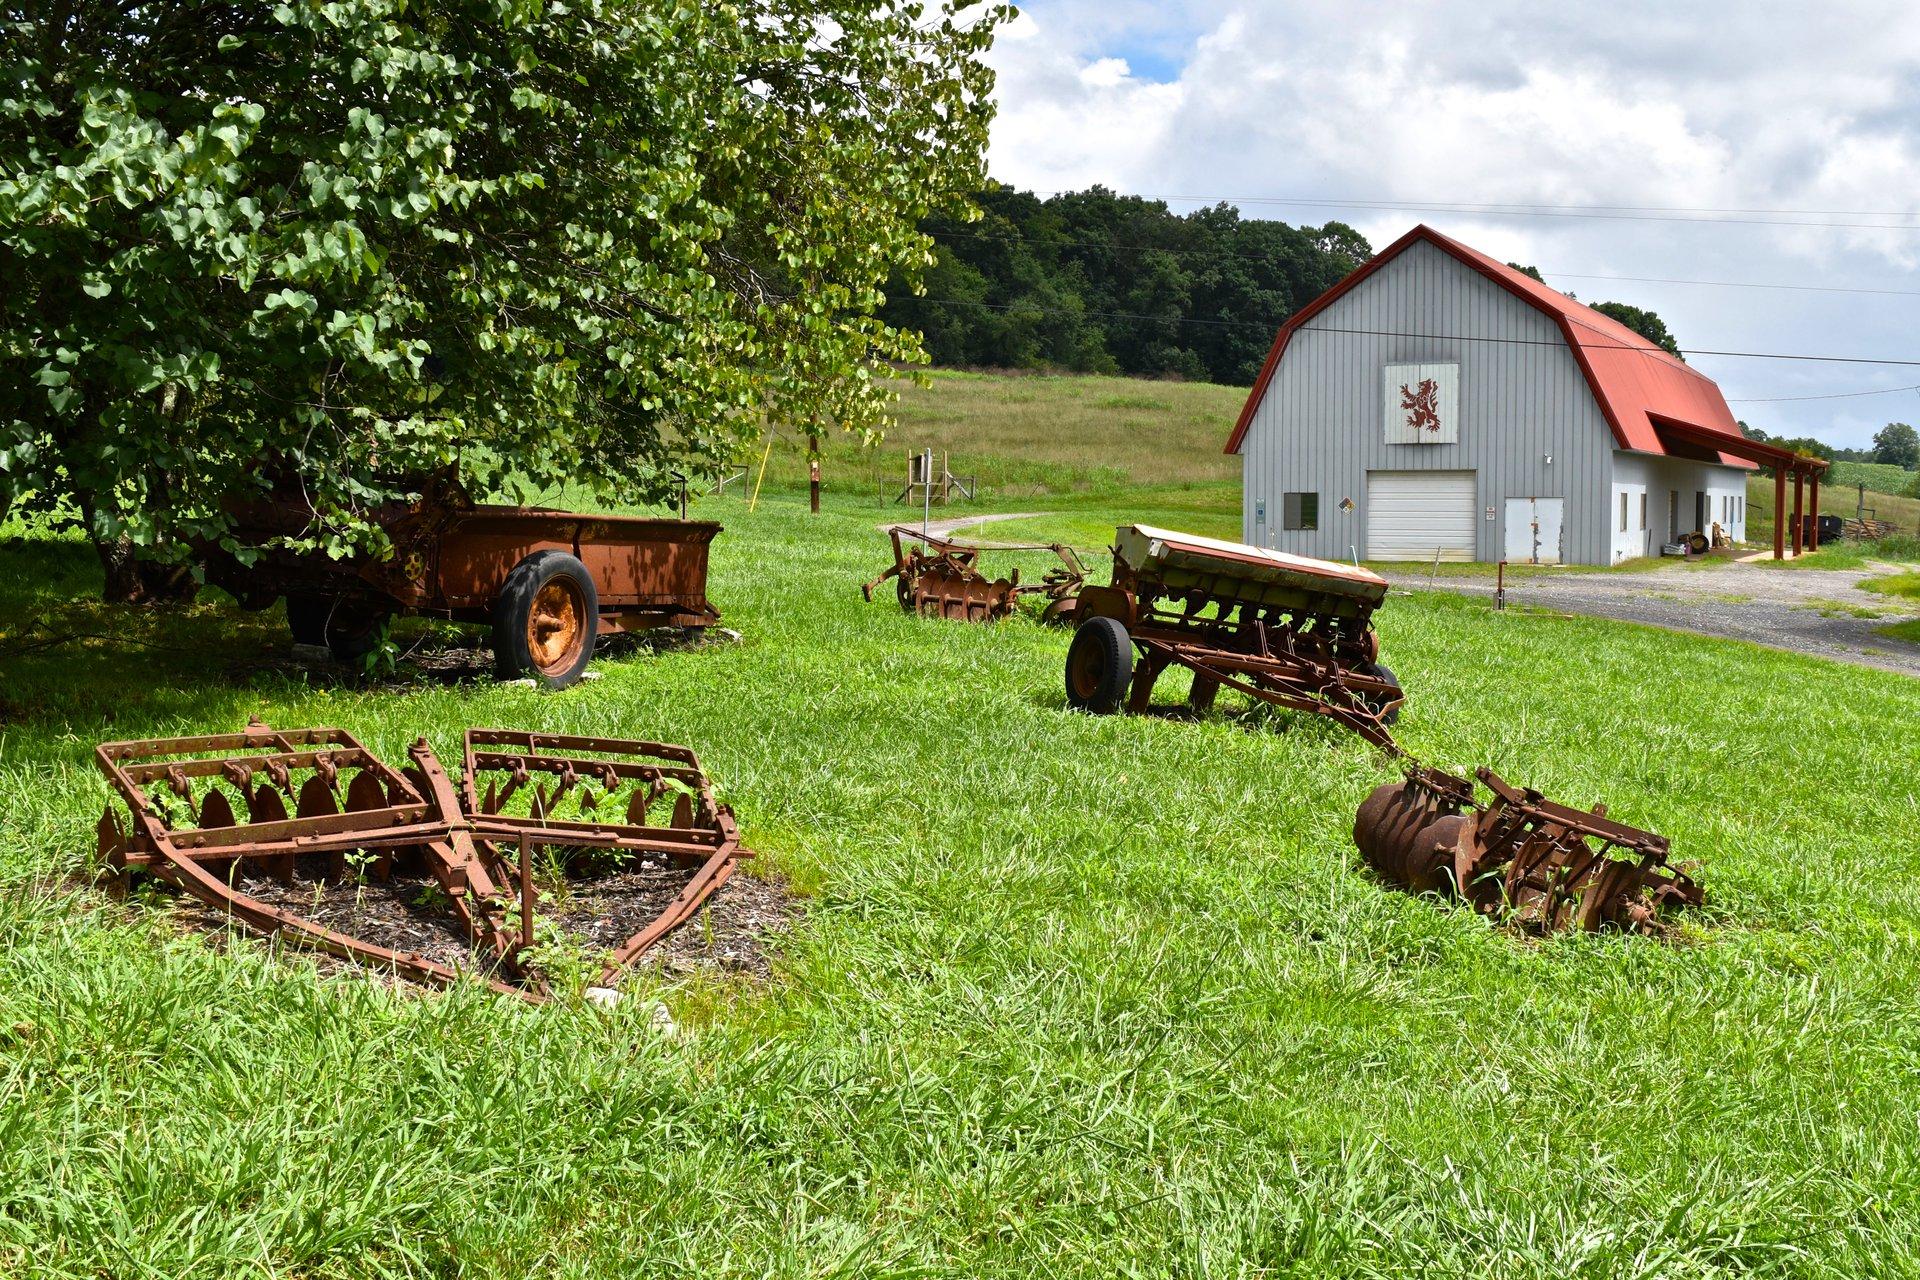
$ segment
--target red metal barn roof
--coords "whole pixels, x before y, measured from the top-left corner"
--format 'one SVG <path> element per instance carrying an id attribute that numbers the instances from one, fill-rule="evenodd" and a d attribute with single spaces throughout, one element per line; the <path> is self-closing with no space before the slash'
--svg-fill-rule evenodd
<path id="1" fill-rule="evenodd" d="M 1623 325 L 1512 268 L 1422 224 L 1392 244 L 1293 316 L 1279 331 L 1225 448 L 1228 454 L 1237 453 L 1291 335 L 1417 241 L 1428 242 L 1552 318 L 1570 347 L 1620 448 L 1641 452 L 1698 458 L 1751 469 L 1756 463 L 1661 432 L 1661 420 L 1682 424 L 1698 433 L 1747 443 L 1715 382 Z"/>

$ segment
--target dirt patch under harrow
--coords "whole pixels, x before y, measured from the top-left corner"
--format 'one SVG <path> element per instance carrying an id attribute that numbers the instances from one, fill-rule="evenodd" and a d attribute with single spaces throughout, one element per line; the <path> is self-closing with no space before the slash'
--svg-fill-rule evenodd
<path id="1" fill-rule="evenodd" d="M 296 873 L 291 884 L 244 873 L 234 884 L 243 893 L 334 930 L 449 967 L 485 971 L 486 957 L 475 952 L 432 877 L 394 875 L 385 883 L 331 882 Z M 801 902 L 783 880 L 751 874 L 744 869 L 736 872 L 694 917 L 665 937 L 637 961 L 635 969 L 677 978 L 700 972 L 767 982 L 772 976 L 771 947 L 802 913 Z M 569 882 L 563 896 L 542 895 L 541 914 L 590 951 L 611 951 L 655 918 L 685 888 L 692 871 L 645 865 Z M 192 929 L 217 934 L 229 927 L 225 913 L 184 895 L 176 908 L 179 920 Z M 329 972 L 362 968 L 321 953 L 315 956 Z"/>

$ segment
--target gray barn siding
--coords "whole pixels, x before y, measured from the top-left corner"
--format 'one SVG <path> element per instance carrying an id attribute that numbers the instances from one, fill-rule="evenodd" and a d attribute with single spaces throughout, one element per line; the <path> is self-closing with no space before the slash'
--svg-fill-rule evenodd
<path id="1" fill-rule="evenodd" d="M 1565 555 L 1568 562 L 1608 564 L 1612 543 L 1607 519 L 1615 444 L 1582 373 L 1553 321 L 1427 242 L 1415 243 L 1294 335 L 1256 411 L 1243 445 L 1243 538 L 1282 550 L 1338 560 L 1366 547 L 1366 473 L 1370 470 L 1474 470 L 1478 473 L 1479 559 L 1500 559 L 1506 497 L 1553 496 L 1565 498 Z M 1460 365 L 1460 443 L 1453 445 L 1387 445 L 1384 440 L 1382 372 L 1387 363 L 1450 362 Z M 1281 530 L 1281 494 L 1295 490 L 1321 494 L 1318 531 Z M 1447 335 L 1442 337 L 1388 337 L 1331 330 Z M 1255 502 L 1265 499 L 1269 521 L 1256 529 Z M 1350 515 L 1337 509 L 1342 497 L 1357 504 Z M 1537 345 L 1450 339 L 1508 339 Z M 1495 507 L 1495 520 L 1483 519 L 1487 506 Z"/>

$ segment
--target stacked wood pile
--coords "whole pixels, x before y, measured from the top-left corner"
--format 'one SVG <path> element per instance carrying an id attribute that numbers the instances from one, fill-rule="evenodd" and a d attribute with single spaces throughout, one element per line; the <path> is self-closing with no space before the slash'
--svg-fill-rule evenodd
<path id="1" fill-rule="evenodd" d="M 1895 534 L 1895 527 L 1889 522 L 1868 518 L 1846 518 L 1844 522 L 1844 538 L 1851 540 L 1876 540 Z"/>

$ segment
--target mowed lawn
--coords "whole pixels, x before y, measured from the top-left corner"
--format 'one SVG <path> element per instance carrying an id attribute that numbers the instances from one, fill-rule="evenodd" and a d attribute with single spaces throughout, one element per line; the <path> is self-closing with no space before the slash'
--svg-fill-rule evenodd
<path id="1" fill-rule="evenodd" d="M 1381 616 L 1386 656 L 1411 692 L 1402 738 L 1437 764 L 1478 765 L 1666 833 L 1699 870 L 1712 904 L 1672 943 L 1614 936 L 1520 940 L 1463 911 L 1382 888 L 1350 848 L 1352 810 L 1390 769 L 1356 737 L 1299 716 L 1225 715 L 1202 724 L 1068 714 L 1060 685 L 1066 636 L 1022 620 L 988 628 L 919 620 L 855 590 L 886 558 L 871 502 L 833 493 L 821 517 L 784 492 L 702 505 L 723 521 L 711 591 L 741 643 L 601 661 L 602 678 L 555 695 L 478 683 L 371 690 L 283 673 L 280 617 L 209 604 L 129 619 L 84 603 L 95 577 L 78 544 L 15 536 L 0 552 L 7 658 L 0 700 L 0 1273 L 63 1276 L 1699 1275 L 1919 1274 L 1920 856 L 1914 836 L 1918 684 L 1897 676 L 1598 621 L 1505 613 L 1446 594 L 1394 595 Z M 672 1039 L 651 1030 L 644 1008 L 527 1007 L 480 992 L 400 993 L 244 942 L 181 935 L 161 900 L 124 907 L 77 887 L 106 795 L 87 758 L 95 740 L 235 729 L 255 712 L 276 725 L 339 724 L 393 759 L 419 733 L 450 759 L 466 724 L 662 738 L 695 746 L 737 810 L 761 873 L 788 877 L 808 898 L 804 920 L 780 942 L 772 984 L 647 986 L 682 1023 Z M 111 636 L 33 648 L 47 633 Z"/>

